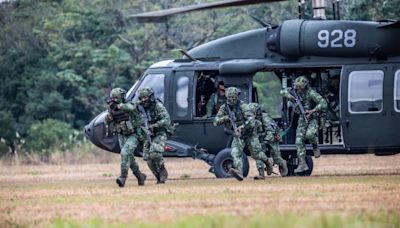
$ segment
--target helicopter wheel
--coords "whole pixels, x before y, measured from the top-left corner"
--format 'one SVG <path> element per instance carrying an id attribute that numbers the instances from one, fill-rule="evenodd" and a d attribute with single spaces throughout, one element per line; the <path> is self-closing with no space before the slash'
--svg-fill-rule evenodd
<path id="1" fill-rule="evenodd" d="M 233 159 L 231 155 L 231 148 L 226 148 L 222 150 L 216 155 L 216 156 L 213 162 L 214 172 L 217 178 L 231 178 L 231 176 L 229 173 L 229 169 L 233 167 Z M 243 176 L 246 178 L 249 172 L 249 162 L 247 156 L 243 153 L 242 152 L 243 166 Z"/>

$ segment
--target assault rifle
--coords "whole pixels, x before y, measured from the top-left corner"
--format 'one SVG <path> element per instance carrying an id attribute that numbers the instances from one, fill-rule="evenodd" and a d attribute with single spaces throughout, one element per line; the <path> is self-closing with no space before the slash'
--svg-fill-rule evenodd
<path id="1" fill-rule="evenodd" d="M 296 91 L 296 89 L 293 89 L 293 93 L 295 97 L 295 100 L 296 104 L 299 108 L 301 114 L 304 118 L 307 124 L 308 120 L 307 115 L 306 115 L 304 107 L 302 103 L 300 102 L 302 101 L 300 97 Z"/>
<path id="2" fill-rule="evenodd" d="M 234 130 L 234 135 L 240 137 L 241 135 L 241 128 L 238 127 L 236 122 L 237 120 L 235 113 L 231 110 L 228 104 L 226 104 L 227 109 L 228 113 L 228 116 Z"/>
<path id="3" fill-rule="evenodd" d="M 143 118 L 144 122 L 144 126 L 143 130 L 145 131 L 147 138 L 148 142 L 151 143 L 151 139 L 152 133 L 149 127 L 149 118 L 143 106 L 142 105 L 138 105 L 138 108 Z"/>

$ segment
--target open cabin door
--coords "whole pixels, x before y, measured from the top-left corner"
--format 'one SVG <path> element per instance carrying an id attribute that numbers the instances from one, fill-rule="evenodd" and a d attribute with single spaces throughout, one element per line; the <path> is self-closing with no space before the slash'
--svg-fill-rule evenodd
<path id="1" fill-rule="evenodd" d="M 400 70 L 399 64 L 369 64 L 367 65 L 360 65 L 344 66 L 342 69 L 341 92 L 341 119 L 344 141 L 347 149 L 354 150 L 364 150 L 373 152 L 391 149 L 395 149 L 400 147 L 400 101 Z"/>

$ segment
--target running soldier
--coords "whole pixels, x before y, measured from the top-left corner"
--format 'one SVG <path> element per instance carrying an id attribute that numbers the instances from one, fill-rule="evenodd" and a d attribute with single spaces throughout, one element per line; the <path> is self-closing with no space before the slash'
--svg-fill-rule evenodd
<path id="1" fill-rule="evenodd" d="M 144 119 L 144 129 L 147 135 L 147 139 L 145 143 L 144 150 L 144 157 L 147 162 L 148 166 L 155 176 L 158 184 L 164 184 L 168 177 L 168 173 L 165 167 L 163 155 L 164 149 L 166 142 L 167 138 L 167 134 L 171 127 L 171 123 L 169 114 L 164 106 L 161 101 L 157 100 L 154 95 L 153 89 L 149 87 L 145 87 L 139 90 L 139 97 L 140 103 L 138 107 L 141 114 Z"/>
<path id="2" fill-rule="evenodd" d="M 132 102 L 126 102 L 125 99 L 126 90 L 119 88 L 114 88 L 110 93 L 110 95 L 108 103 L 109 107 L 107 116 L 105 117 L 106 133 L 108 136 L 108 126 L 113 122 L 113 133 L 117 134 L 120 148 L 121 164 L 120 166 L 121 172 L 120 176 L 116 180 L 119 187 L 124 187 L 128 172 L 129 167 L 137 179 L 139 187 L 145 185 L 146 175 L 141 172 L 138 165 L 135 160 L 134 156 L 134 152 L 139 144 L 140 137 L 143 137 L 143 132 L 140 127 L 143 122 L 135 106 Z"/>
<path id="3" fill-rule="evenodd" d="M 309 168 L 305 161 L 306 151 L 305 143 L 307 139 L 312 145 L 315 158 L 320 157 L 320 152 L 318 144 L 318 133 L 320 117 L 326 112 L 327 106 L 326 100 L 317 92 L 309 86 L 309 82 L 307 78 L 301 75 L 300 77 L 296 78 L 293 84 L 294 87 L 291 92 L 284 90 L 281 92 L 283 96 L 295 102 L 296 103 L 296 107 L 295 111 L 300 115 L 296 132 L 296 138 L 297 156 L 299 160 L 298 166 L 294 172 L 297 173 L 307 171 Z"/>
<path id="4" fill-rule="evenodd" d="M 264 169 L 266 164 L 271 166 L 266 155 L 262 152 L 262 148 L 256 132 L 258 120 L 256 121 L 253 114 L 249 111 L 248 106 L 238 99 L 240 90 L 235 87 L 229 87 L 226 91 L 226 103 L 221 106 L 214 120 L 214 125 L 217 126 L 224 124 L 229 129 L 233 129 L 234 135 L 231 147 L 231 154 L 233 158 L 233 167 L 228 172 L 239 181 L 243 181 L 243 172 L 242 155 L 244 147 L 247 146 L 253 158 L 256 160 L 257 168 L 259 172 L 259 176 L 256 176 L 255 179 L 265 179 Z M 262 162 L 257 162 L 259 160 Z"/>
<path id="5" fill-rule="evenodd" d="M 257 120 L 261 122 L 258 132 L 262 139 L 260 140 L 262 144 L 264 144 L 266 148 L 270 152 L 273 159 L 273 163 L 278 165 L 281 176 L 283 177 L 288 175 L 288 172 L 286 160 L 283 159 L 279 148 L 279 143 L 281 139 L 280 130 L 278 126 L 275 121 L 271 118 L 267 112 L 263 111 L 258 103 L 250 103 L 249 108 L 255 115 Z M 270 167 L 266 166 L 268 175 L 272 174 L 272 166 Z"/>

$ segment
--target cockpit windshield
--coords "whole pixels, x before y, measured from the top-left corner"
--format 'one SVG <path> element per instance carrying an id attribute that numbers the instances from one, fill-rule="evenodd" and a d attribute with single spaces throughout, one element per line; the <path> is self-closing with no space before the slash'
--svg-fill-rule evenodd
<path id="1" fill-rule="evenodd" d="M 133 100 L 137 100 L 138 96 L 134 94 L 133 93 L 134 90 L 136 94 L 141 88 L 145 87 L 149 87 L 153 89 L 155 97 L 159 99 L 163 102 L 164 102 L 164 81 L 165 75 L 163 74 L 146 74 L 139 85 L 138 81 L 136 82 L 128 92 L 127 94 L 127 98 Z"/>

